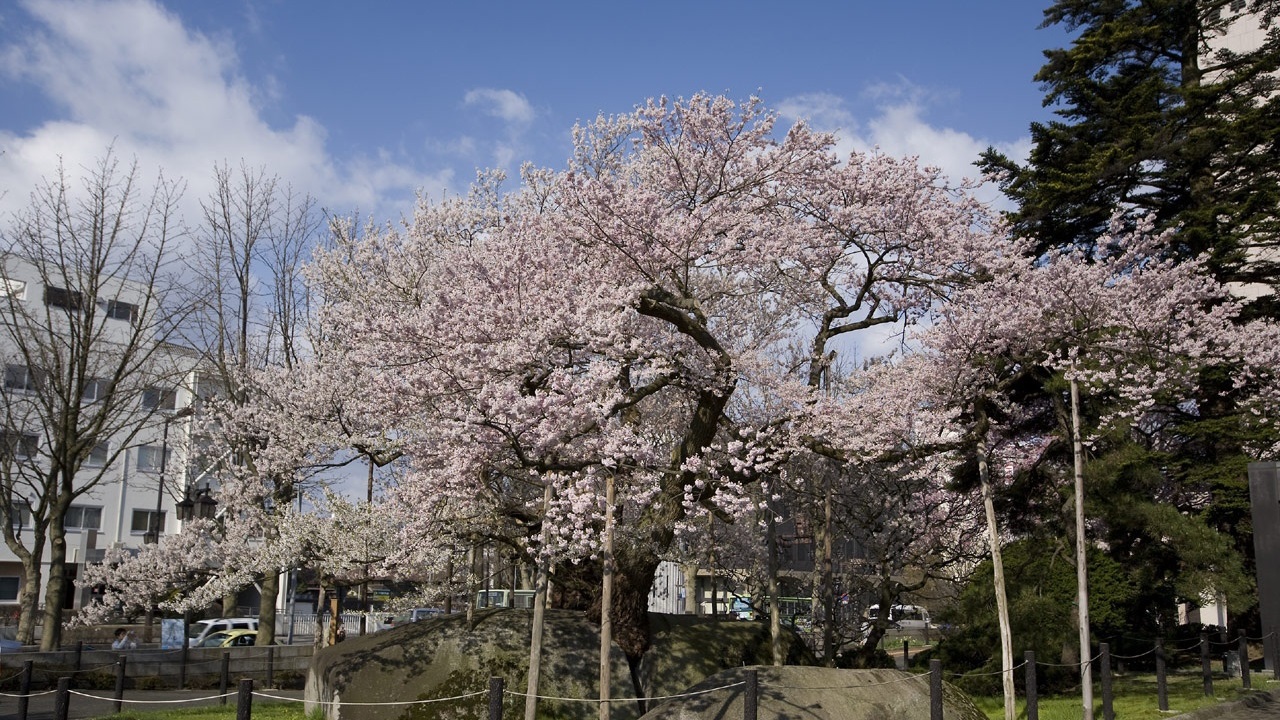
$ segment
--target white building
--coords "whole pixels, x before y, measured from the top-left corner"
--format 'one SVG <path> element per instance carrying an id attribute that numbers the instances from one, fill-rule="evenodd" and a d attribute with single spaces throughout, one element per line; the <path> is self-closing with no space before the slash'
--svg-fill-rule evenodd
<path id="1" fill-rule="evenodd" d="M 85 563 L 97 561 L 110 546 L 138 547 L 157 529 L 163 534 L 179 531 L 176 505 L 190 489 L 184 457 L 190 430 L 196 361 L 194 353 L 152 339 L 150 313 L 156 313 L 148 288 L 131 282 L 85 281 L 61 269 L 53 271 L 9 255 L 0 269 L 0 356 L 5 369 L 0 397 L 0 501 L 8 506 L 15 540 L 30 549 L 33 507 L 41 514 L 44 477 L 39 473 L 49 467 L 53 434 L 48 426 L 60 412 L 50 404 L 71 377 L 90 378 L 81 385 L 79 424 L 90 434 L 96 421 L 107 431 L 86 456 L 74 482 L 79 493 L 66 513 L 67 576 L 74 581 Z M 0 543 L 0 613 L 10 622 L 17 618 L 19 594 L 26 581 L 21 561 L 7 543 Z M 89 600 L 91 588 L 75 586 L 64 607 L 75 610 Z M 80 355 L 85 363 L 78 373 L 40 366 L 45 361 L 56 365 Z M 49 570 L 48 540 L 43 548 L 40 587 L 41 605 Z M 137 362 L 121 361 L 132 352 Z M 85 342 L 85 327 L 90 327 L 91 339 Z"/>

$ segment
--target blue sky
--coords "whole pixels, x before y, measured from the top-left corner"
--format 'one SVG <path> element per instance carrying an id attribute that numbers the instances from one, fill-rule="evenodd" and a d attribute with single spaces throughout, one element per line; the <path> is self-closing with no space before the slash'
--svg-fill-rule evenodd
<path id="1" fill-rule="evenodd" d="M 393 219 L 409 212 L 416 189 L 433 195 L 464 190 L 479 168 L 501 167 L 513 173 L 525 161 L 558 168 L 568 155 L 570 128 L 601 113 L 622 114 L 651 97 L 719 93 L 738 99 L 757 93 L 788 123 L 803 116 L 821 129 L 838 131 L 842 150 L 877 147 L 894 154 L 916 154 L 956 176 L 967 174 L 977 152 L 991 144 L 1016 155 L 1026 152 L 1029 122 L 1049 118 L 1033 76 L 1043 61 L 1042 50 L 1069 42 L 1062 29 L 1038 29 L 1047 0 L 921 0 L 821 2 L 700 1 L 352 2 L 290 0 L 155 2 L 151 0 L 22 0 L 0 4 L 0 211 L 12 211 L 61 156 L 69 167 L 87 165 L 113 143 L 117 153 L 138 160 L 145 177 L 158 171 L 187 179 L 190 202 L 208 193 L 214 163 L 259 165 L 318 198 L 327 210 Z"/>

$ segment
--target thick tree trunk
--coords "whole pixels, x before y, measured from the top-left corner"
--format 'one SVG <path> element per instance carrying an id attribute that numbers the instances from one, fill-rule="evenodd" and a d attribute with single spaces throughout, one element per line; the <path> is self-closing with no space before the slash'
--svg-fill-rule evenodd
<path id="1" fill-rule="evenodd" d="M 1073 377 L 1070 382 L 1074 481 L 1077 581 L 1078 585 L 1077 612 L 1079 628 L 1080 665 L 1083 712 L 1083 720 L 1093 720 L 1093 698 L 1087 578 L 1087 556 L 1084 509 L 1083 474 L 1083 446 L 1081 438 L 1079 406 L 1079 390 L 1077 382 Z"/>
<path id="2" fill-rule="evenodd" d="M 775 516 L 773 510 L 766 504 L 765 511 L 768 515 L 767 520 L 767 589 L 769 605 L 769 621 L 771 645 L 772 665 L 778 668 L 784 664 L 784 658 L 782 653 L 780 609 L 779 597 L 780 593 L 778 575 L 779 570 L 777 537 Z"/>
<path id="3" fill-rule="evenodd" d="M 259 605 L 259 631 L 254 645 L 261 646 L 274 644 L 276 623 L 276 608 L 280 585 L 278 573 L 268 573 L 260 582 L 261 594 Z"/>
<path id="4" fill-rule="evenodd" d="M 545 610 L 547 603 L 549 575 L 545 560 L 538 559 L 530 648 L 527 678 L 525 713 L 525 720 L 535 720 L 536 714 L 538 689 L 539 685 L 545 616 Z M 553 496 L 553 487 L 548 483 L 544 488 L 543 514 L 545 519 Z M 549 541 L 550 531 L 548 523 L 544 521 L 541 534 L 541 544 L 545 547 Z"/>
<path id="5" fill-rule="evenodd" d="M 20 611 L 17 631 L 15 639 L 24 645 L 34 644 L 34 634 L 39 606 L 40 587 L 43 580 L 41 569 L 42 551 L 45 539 L 43 534 L 33 534 L 32 545 L 37 551 L 15 552 L 22 564 L 24 575 L 24 581 L 19 594 L 19 603 Z"/>
<path id="6" fill-rule="evenodd" d="M 40 646 L 42 652 L 56 651 L 60 647 L 62 627 L 62 608 L 68 589 L 65 575 L 66 569 L 66 541 L 65 534 L 60 519 L 58 523 L 50 522 L 49 567 L 45 593 L 45 606 L 43 616 L 43 628 Z"/>
<path id="7" fill-rule="evenodd" d="M 990 480 L 986 418 L 984 413 L 980 418 L 979 441 L 977 451 L 978 469 L 993 566 L 993 582 L 1001 644 L 1002 666 L 1002 684 L 1005 720 L 1014 720 L 1016 713 L 1016 693 L 1014 685 L 1014 659 L 999 530 L 994 509 L 993 492 Z"/>
<path id="8" fill-rule="evenodd" d="M 613 554 L 614 507 L 615 499 L 614 479 L 611 474 L 607 479 L 603 564 L 602 573 L 600 659 L 599 680 L 599 720 L 609 720 L 610 716 L 611 644 L 612 636 Z"/>

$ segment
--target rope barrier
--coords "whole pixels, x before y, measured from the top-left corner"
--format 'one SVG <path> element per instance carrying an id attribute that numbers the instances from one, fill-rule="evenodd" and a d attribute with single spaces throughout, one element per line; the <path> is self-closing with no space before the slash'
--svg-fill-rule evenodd
<path id="1" fill-rule="evenodd" d="M 0 697 L 20 698 L 27 697 L 33 697 L 56 693 L 56 689 L 52 690 L 49 690 L 37 692 L 32 692 L 25 695 L 21 694 L 6 693 L 0 692 Z"/>
<path id="2" fill-rule="evenodd" d="M 489 692 L 484 690 L 453 697 L 406 701 L 368 702 L 332 701 L 313 700 L 308 701 L 318 705 L 331 706 L 399 706 L 425 704 L 455 701 L 485 695 Z M 253 695 L 269 699 L 299 702 L 309 702 L 305 700 L 267 694 L 254 691 Z"/>
<path id="3" fill-rule="evenodd" d="M 1132 655 L 1130 656 L 1113 654 L 1110 656 L 1114 659 L 1132 660 L 1140 658 L 1150 654 L 1154 654 L 1156 650 L 1156 646 L 1138 655 Z"/>
<path id="4" fill-rule="evenodd" d="M 1002 675 L 1007 671 L 1001 670 L 985 672 L 972 671 L 965 673 L 948 673 L 952 678 L 994 676 Z M 1025 667 L 1027 664 L 1025 660 L 1012 668 L 1007 672 L 1013 672 Z"/>
<path id="5" fill-rule="evenodd" d="M 808 690 L 838 690 L 860 688 L 878 687 L 911 681 L 929 677 L 929 672 L 906 676 L 885 682 L 854 685 L 820 686 L 799 686 L 783 685 L 768 683 L 758 683 L 758 687 L 767 687 L 777 689 Z"/>
<path id="6" fill-rule="evenodd" d="M 699 696 L 721 690 L 744 686 L 746 682 L 738 682 L 726 685 L 699 691 L 667 696 L 636 698 L 615 698 L 605 701 L 589 698 L 573 698 L 536 695 L 532 697 L 541 700 L 546 700 L 568 702 L 591 702 L 595 703 L 624 701 L 629 702 L 642 700 L 648 702 Z M 504 690 L 504 694 L 516 697 L 529 697 L 527 693 Z"/>
<path id="7" fill-rule="evenodd" d="M 223 694 L 193 698 L 162 700 L 144 700 L 117 698 L 113 696 L 101 696 L 70 689 L 70 694 L 97 700 L 135 704 L 177 704 L 215 700 L 236 696 L 238 692 L 231 692 Z"/>

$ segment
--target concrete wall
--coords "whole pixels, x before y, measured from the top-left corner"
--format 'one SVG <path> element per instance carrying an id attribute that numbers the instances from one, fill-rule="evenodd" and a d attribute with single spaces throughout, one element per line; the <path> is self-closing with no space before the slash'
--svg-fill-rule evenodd
<path id="1" fill-rule="evenodd" d="M 9 676 L 21 670 L 25 661 L 33 660 L 37 685 L 43 685 L 46 680 L 51 683 L 61 676 L 84 678 L 84 682 L 77 681 L 77 685 L 83 687 L 95 678 L 114 677 L 116 664 L 122 655 L 125 659 L 125 676 L 135 680 L 153 678 L 163 687 L 176 687 L 182 670 L 182 650 L 140 649 L 122 652 L 109 650 L 85 649 L 78 656 L 75 650 L 52 652 L 17 652 L 0 654 L 0 675 Z M 223 651 L 230 654 L 229 671 L 232 686 L 238 678 L 251 677 L 258 683 L 266 681 L 269 660 L 277 683 L 288 674 L 305 677 L 315 647 L 308 645 L 281 645 L 268 648 L 249 647 L 221 649 L 213 648 L 192 648 L 187 653 L 187 670 L 188 686 L 214 687 L 220 674 Z"/>

